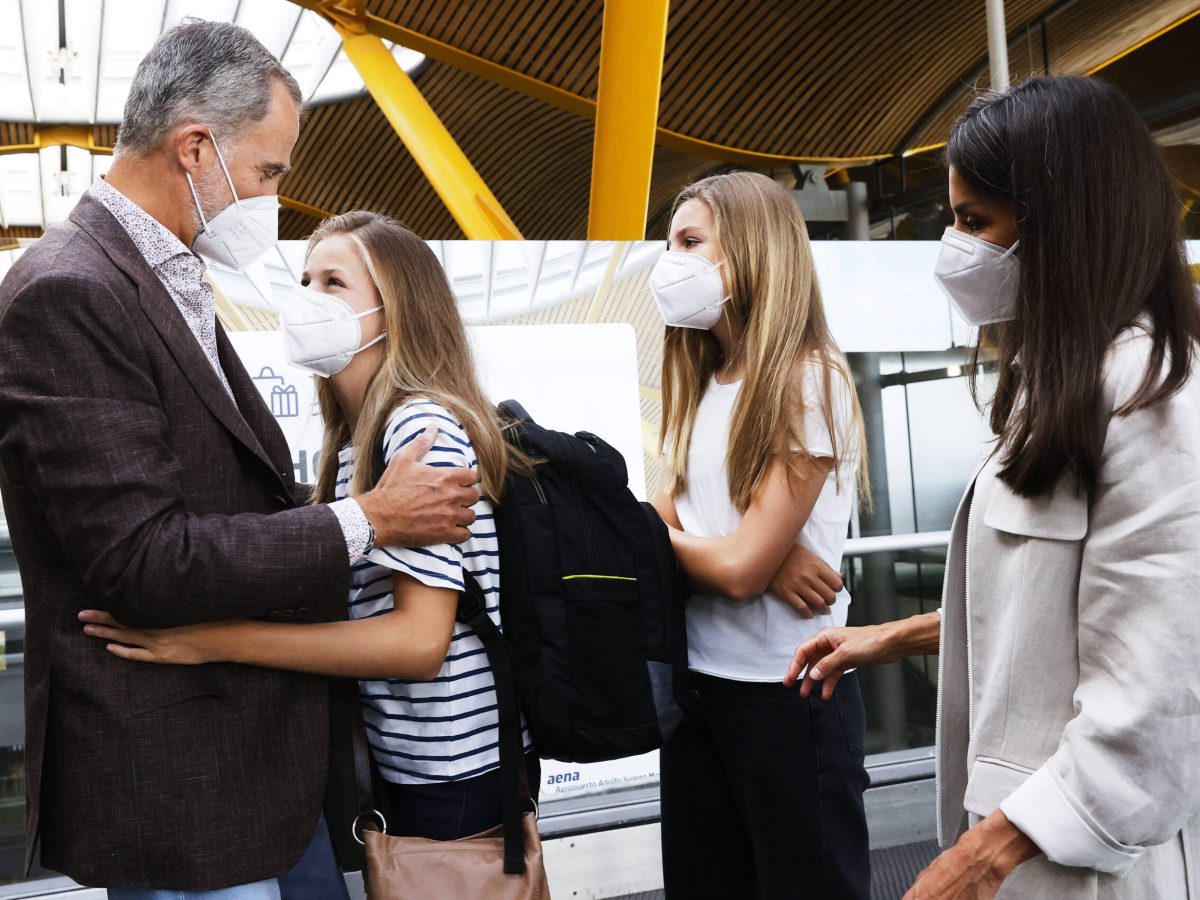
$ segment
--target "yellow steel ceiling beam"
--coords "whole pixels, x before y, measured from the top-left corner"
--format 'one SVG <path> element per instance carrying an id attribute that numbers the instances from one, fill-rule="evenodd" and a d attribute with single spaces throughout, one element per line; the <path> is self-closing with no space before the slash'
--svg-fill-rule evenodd
<path id="1" fill-rule="evenodd" d="M 69 146 L 76 147 L 98 154 L 111 154 L 114 148 L 96 144 L 93 125 L 41 124 L 34 129 L 34 139 L 32 143 L 24 144 L 0 145 L 0 155 L 37 152 L 44 148 L 56 146 Z"/>
<path id="2" fill-rule="evenodd" d="M 598 102 L 385 19 L 364 10 L 360 17 L 366 32 L 421 53 L 430 58 L 577 115 L 595 121 Z M 832 163 L 860 165 L 894 157 L 891 153 L 854 157 L 820 157 L 758 152 L 697 138 L 659 126 L 656 131 L 658 145 L 675 151 L 733 163 L 755 166 L 797 163 Z M 294 3 L 330 18 L 351 13 L 346 0 L 290 0 Z M 361 7 L 356 3 L 353 10 L 356 15 Z"/>
<path id="3" fill-rule="evenodd" d="M 595 103 L 578 95 L 400 25 L 363 10 L 361 21 L 364 30 L 383 39 L 392 41 L 435 60 L 527 95 L 582 117 L 595 118 Z M 352 10 L 346 3 L 327 0 L 291 0 L 296 4 L 331 19 L 339 17 L 357 16 L 359 7 Z"/>
<path id="4" fill-rule="evenodd" d="M 606 0 L 604 5 L 588 228 L 589 240 L 639 240 L 644 237 L 653 163 L 669 4 L 669 0 Z"/>
<path id="5" fill-rule="evenodd" d="M 519 231 L 422 94 L 377 35 L 361 30 L 361 7 L 351 10 L 336 4 L 326 4 L 320 10 L 332 23 L 343 40 L 343 50 L 358 72 L 373 98 L 456 221 L 469 239 L 491 240 L 521 239 Z"/>
<path id="6" fill-rule="evenodd" d="M 322 220 L 330 217 L 335 214 L 320 208 L 286 196 L 280 195 L 278 198 L 281 207 L 299 212 L 305 215 Z"/>

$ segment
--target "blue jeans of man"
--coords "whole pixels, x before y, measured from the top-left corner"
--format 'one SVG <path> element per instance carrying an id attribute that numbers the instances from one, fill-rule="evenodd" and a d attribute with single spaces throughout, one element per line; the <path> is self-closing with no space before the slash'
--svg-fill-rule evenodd
<path id="1" fill-rule="evenodd" d="M 302 857 L 291 870 L 278 878 L 208 891 L 185 891 L 149 888 L 108 889 L 109 900 L 349 900 L 343 876 L 334 858 L 327 825 L 323 814 L 319 819 L 312 841 Z"/>

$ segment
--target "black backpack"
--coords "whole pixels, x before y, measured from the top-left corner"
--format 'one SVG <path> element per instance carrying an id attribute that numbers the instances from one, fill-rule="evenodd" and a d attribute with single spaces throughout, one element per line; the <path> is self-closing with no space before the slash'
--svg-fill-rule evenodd
<path id="1" fill-rule="evenodd" d="M 649 504 L 639 503 L 628 489 L 625 461 L 615 449 L 591 433 L 566 434 L 543 429 L 513 400 L 500 405 L 509 442 L 540 461 L 532 477 L 510 474 L 494 513 L 500 554 L 502 636 L 486 612 L 486 600 L 470 576 L 460 597 L 457 619 L 471 626 L 484 644 L 495 679 L 498 705 L 506 872 L 523 870 L 522 814 L 529 787 L 525 784 L 517 702 L 518 697 L 539 756 L 571 762 L 593 762 L 644 753 L 660 747 L 679 722 L 686 693 L 687 654 L 684 615 L 687 586 L 672 551 L 666 526 Z M 356 680 L 331 679 L 331 771 L 325 807 L 336 856 L 345 870 L 363 869 L 362 845 L 351 834 L 351 824 L 372 805 L 387 817 L 386 790 L 365 749 Z M 374 462 L 379 473 L 384 468 L 381 450 Z"/>
<path id="2" fill-rule="evenodd" d="M 672 551 L 666 526 L 648 503 L 639 503 L 628 488 L 626 462 L 616 450 L 595 435 L 583 431 L 573 435 L 543 429 L 513 400 L 499 405 L 509 424 L 506 435 L 511 444 L 540 462 L 530 476 L 509 474 L 502 501 L 494 507 L 501 568 L 500 614 L 518 694 L 539 756 L 570 762 L 594 762 L 639 754 L 658 748 L 679 722 L 686 691 L 687 654 L 684 615 L 687 585 Z"/>

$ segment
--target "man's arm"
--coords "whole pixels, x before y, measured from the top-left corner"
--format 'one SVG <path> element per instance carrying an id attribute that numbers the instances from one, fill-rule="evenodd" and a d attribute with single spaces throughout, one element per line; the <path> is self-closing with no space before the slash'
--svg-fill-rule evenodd
<path id="1" fill-rule="evenodd" d="M 10 300 L 0 321 L 0 455 L 10 480 L 34 492 L 51 529 L 95 602 L 131 625 L 167 626 L 219 619 L 260 616 L 284 610 L 298 619 L 338 616 L 344 609 L 349 567 L 339 522 L 327 506 L 309 506 L 271 514 L 195 515 L 184 509 L 186 471 L 167 440 L 168 425 L 158 384 L 146 368 L 136 325 L 119 299 L 96 281 L 68 273 L 35 279 Z M 479 494 L 461 481 L 466 476 L 430 469 L 405 456 L 394 459 L 379 487 L 359 500 L 382 541 L 407 540 L 412 546 L 452 539 L 474 518 L 469 508 Z"/>
<path id="2" fill-rule="evenodd" d="M 184 508 L 186 472 L 169 443 L 159 386 L 146 367 L 138 329 L 120 300 L 96 281 L 68 274 L 37 278 L 11 299 L 0 322 L 0 450 L 9 479 L 33 492 L 64 555 L 97 603 L 132 622 L 163 625 L 242 616 L 260 616 L 281 610 L 329 616 L 338 613 L 349 582 L 345 548 L 335 516 L 325 507 L 306 507 L 272 514 L 194 515 Z"/>

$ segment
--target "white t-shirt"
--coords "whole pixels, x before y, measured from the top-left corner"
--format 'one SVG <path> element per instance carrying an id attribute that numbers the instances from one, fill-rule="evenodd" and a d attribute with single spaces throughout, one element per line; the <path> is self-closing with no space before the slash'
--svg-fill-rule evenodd
<path id="1" fill-rule="evenodd" d="M 797 646 L 827 626 L 845 626 L 850 599 L 844 588 L 838 595 L 831 615 L 806 619 L 769 591 L 743 603 L 707 593 L 693 593 L 686 610 L 690 670 L 728 679 L 753 682 L 780 682 Z M 736 533 L 742 518 L 730 498 L 726 462 L 733 412 L 742 383 L 722 384 L 711 381 L 698 404 L 689 451 L 686 491 L 675 498 L 675 507 L 685 532 L 701 537 L 721 537 Z M 855 496 L 857 455 L 851 388 L 836 370 L 829 378 L 833 401 L 834 425 L 839 434 L 838 449 L 851 448 L 850 465 L 842 464 L 840 477 L 831 469 L 809 518 L 797 539 L 834 569 L 839 569 Z M 833 457 L 833 444 L 820 406 L 823 378 L 819 363 L 806 364 L 804 387 L 805 412 L 804 437 L 808 452 L 817 457 Z"/>

